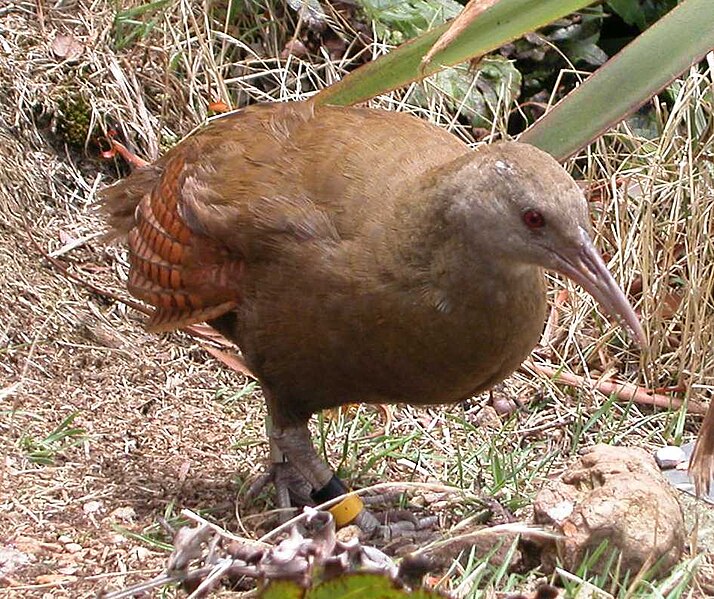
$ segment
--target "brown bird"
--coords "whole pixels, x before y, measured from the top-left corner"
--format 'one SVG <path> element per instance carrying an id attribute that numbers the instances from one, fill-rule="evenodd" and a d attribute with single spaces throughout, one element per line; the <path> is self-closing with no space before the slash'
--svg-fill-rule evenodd
<path id="1" fill-rule="evenodd" d="M 309 484 L 316 502 L 343 495 L 345 487 L 313 449 L 306 422 L 316 411 L 349 403 L 407 403 L 420 405 L 454 403 L 490 388 L 515 370 L 538 341 L 547 311 L 543 268 L 561 272 L 585 288 L 611 315 L 621 317 L 640 342 L 645 338 L 637 317 L 590 240 L 588 209 L 578 185 L 554 159 L 536 148 L 516 143 L 498 143 L 472 151 L 448 132 L 408 115 L 363 108 L 317 107 L 308 102 L 256 106 L 222 117 L 177 145 L 155 164 L 139 170 L 104 192 L 104 203 L 115 233 L 128 233 L 131 266 L 129 292 L 156 308 L 147 326 L 163 332 L 205 320 L 239 346 L 248 365 L 261 382 L 272 419 L 271 447 L 278 450 Z M 376 527 L 376 519 L 352 496 L 332 509 L 340 525 L 352 520 L 369 531 Z"/>

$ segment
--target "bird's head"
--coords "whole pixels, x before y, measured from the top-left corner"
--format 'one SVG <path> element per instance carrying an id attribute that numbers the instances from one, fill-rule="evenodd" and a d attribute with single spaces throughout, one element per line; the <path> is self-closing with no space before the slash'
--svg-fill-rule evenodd
<path id="1" fill-rule="evenodd" d="M 515 263 L 530 264 L 561 273 L 581 286 L 594 297 L 609 314 L 625 323 L 641 346 L 645 344 L 645 334 L 635 313 L 623 292 L 613 278 L 592 241 L 589 214 L 583 193 L 571 176 L 548 154 L 534 147 L 513 142 L 504 142 L 485 147 L 456 160 L 449 175 L 445 177 L 441 191 L 451 196 L 447 219 L 457 221 L 469 239 L 476 240 L 478 253 L 489 252 L 490 256 Z"/>

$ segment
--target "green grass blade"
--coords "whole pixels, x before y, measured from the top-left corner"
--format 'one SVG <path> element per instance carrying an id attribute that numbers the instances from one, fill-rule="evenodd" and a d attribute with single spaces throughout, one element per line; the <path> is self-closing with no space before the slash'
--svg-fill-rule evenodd
<path id="1" fill-rule="evenodd" d="M 559 103 L 520 137 L 520 141 L 534 145 L 548 152 L 560 161 L 565 160 L 638 108 L 694 63 L 714 48 L 714 5 L 711 0 L 685 0 L 632 42 Z"/>
<path id="2" fill-rule="evenodd" d="M 425 71 L 426 75 L 439 71 L 443 67 L 461 63 L 475 56 L 480 56 L 570 13 L 591 4 L 593 0 L 501 0 L 469 25 L 450 45 L 435 55 Z M 317 94 L 314 100 L 319 104 L 349 105 L 364 101 L 377 95 L 406 85 L 420 78 L 421 59 L 435 42 L 450 27 L 448 23 L 423 34 L 384 56 L 359 68 L 340 81 Z"/>

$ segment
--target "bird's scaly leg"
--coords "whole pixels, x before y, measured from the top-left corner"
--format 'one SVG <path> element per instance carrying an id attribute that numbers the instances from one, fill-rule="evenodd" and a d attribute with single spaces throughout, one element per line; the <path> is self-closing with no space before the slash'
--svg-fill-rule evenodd
<path id="1" fill-rule="evenodd" d="M 268 433 L 271 443 L 271 457 L 274 464 L 276 459 L 288 461 L 305 479 L 312 489 L 311 497 L 318 505 L 346 494 L 348 489 L 319 456 L 315 450 L 306 423 L 294 426 L 282 428 L 271 428 Z M 355 495 L 348 495 L 335 505 L 329 508 L 338 527 L 354 523 L 370 536 L 378 528 L 379 524 L 375 517 L 365 509 L 361 500 Z"/>
<path id="2" fill-rule="evenodd" d="M 347 488 L 326 463 L 319 456 L 314 448 L 306 423 L 290 427 L 274 428 L 269 433 L 271 441 L 289 462 L 308 482 L 312 488 L 311 498 L 315 503 L 319 504 L 344 495 L 348 492 Z M 365 508 L 361 499 L 356 495 L 348 495 L 339 502 L 328 509 L 332 514 L 338 527 L 354 524 L 360 528 L 368 537 L 375 536 L 388 540 L 397 537 L 416 538 L 432 536 L 436 519 L 432 517 L 419 520 L 410 513 L 405 519 L 403 513 L 397 521 L 382 523 L 372 512 Z"/>

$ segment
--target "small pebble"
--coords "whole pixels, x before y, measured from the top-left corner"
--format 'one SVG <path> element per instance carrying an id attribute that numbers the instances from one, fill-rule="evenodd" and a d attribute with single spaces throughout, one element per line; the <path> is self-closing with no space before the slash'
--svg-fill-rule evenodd
<path id="1" fill-rule="evenodd" d="M 357 526 L 353 525 L 349 525 L 340 529 L 336 532 L 336 536 L 337 540 L 343 542 L 347 542 L 354 538 L 358 539 L 362 533 L 361 529 Z"/>
<path id="2" fill-rule="evenodd" d="M 476 415 L 473 422 L 476 425 L 488 429 L 500 429 L 502 426 L 502 422 L 498 410 L 490 406 L 484 406 Z"/>
<path id="3" fill-rule="evenodd" d="M 664 470 L 674 468 L 683 462 L 687 461 L 687 457 L 684 451 L 680 447 L 674 446 L 664 446 L 657 450 L 655 454 L 655 459 L 659 467 Z"/>
<path id="4" fill-rule="evenodd" d="M 561 501 L 547 510 L 547 515 L 551 518 L 556 522 L 561 523 L 567 518 L 572 515 L 575 506 L 572 502 L 568 501 Z"/>
<path id="5" fill-rule="evenodd" d="M 114 519 L 119 520 L 127 522 L 132 522 L 136 517 L 136 513 L 132 507 L 120 507 L 113 510 L 109 515 Z"/>
<path id="6" fill-rule="evenodd" d="M 143 562 L 152 555 L 152 552 L 148 549 L 144 547 L 137 547 L 134 551 L 135 556 L 139 562 Z"/>
<path id="7" fill-rule="evenodd" d="M 89 501 L 83 505 L 83 510 L 86 514 L 90 514 L 98 512 L 103 506 L 102 502 L 98 501 Z"/>

